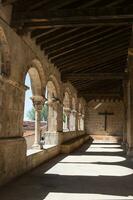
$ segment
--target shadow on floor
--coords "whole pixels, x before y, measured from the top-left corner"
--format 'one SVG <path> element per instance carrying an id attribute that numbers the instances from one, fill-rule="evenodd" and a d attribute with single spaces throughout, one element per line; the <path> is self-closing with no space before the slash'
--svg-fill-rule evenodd
<path id="1" fill-rule="evenodd" d="M 60 155 L 52 160 L 46 163 L 26 174 L 20 178 L 5 186 L 0 189 L 0 199 L 3 200 L 45 200 L 76 199 L 84 199 L 88 200 L 97 199 L 133 199 L 133 163 L 129 160 L 127 160 L 125 156 L 123 151 L 118 151 L 122 149 L 118 144 L 110 143 L 109 144 L 105 143 L 95 143 L 90 146 L 90 143 L 86 143 L 84 146 L 70 155 Z M 116 148 L 116 152 L 110 151 Z"/>

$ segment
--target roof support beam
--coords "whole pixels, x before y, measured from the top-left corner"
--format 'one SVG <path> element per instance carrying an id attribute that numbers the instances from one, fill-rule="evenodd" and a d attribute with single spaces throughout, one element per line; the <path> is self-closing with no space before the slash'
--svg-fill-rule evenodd
<path id="1" fill-rule="evenodd" d="M 67 74 L 62 76 L 62 80 L 73 80 L 71 81 L 78 80 L 122 80 L 127 78 L 127 74 L 125 73 L 79 73 L 81 74 L 77 73 L 78 74 L 74 73 L 70 73 L 72 74 Z"/>
<path id="2" fill-rule="evenodd" d="M 102 25 L 113 25 L 132 24 L 133 18 L 133 6 L 129 6 L 125 7 L 119 7 L 97 8 L 81 9 L 57 10 L 47 11 L 43 9 L 44 10 L 40 11 L 23 12 L 19 11 L 15 13 L 13 21 L 13 26 L 16 27 L 20 26 L 20 27 L 24 25 L 30 27 L 31 29 L 42 28 L 59 27 L 72 26 L 70 27 L 79 26 Z"/>

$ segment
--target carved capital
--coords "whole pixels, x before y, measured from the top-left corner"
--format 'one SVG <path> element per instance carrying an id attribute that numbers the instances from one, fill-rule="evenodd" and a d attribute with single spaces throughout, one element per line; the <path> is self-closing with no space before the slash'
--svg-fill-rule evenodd
<path id="1" fill-rule="evenodd" d="M 67 115 L 69 115 L 71 113 L 71 109 L 67 107 L 64 107 L 63 110 L 66 114 Z"/>
<path id="2" fill-rule="evenodd" d="M 45 98 L 41 96 L 35 96 L 31 97 L 31 99 L 33 103 L 35 110 L 41 111 L 43 106 L 45 102 Z"/>
<path id="3" fill-rule="evenodd" d="M 74 109 L 70 111 L 73 113 L 77 113 L 78 112 Z"/>

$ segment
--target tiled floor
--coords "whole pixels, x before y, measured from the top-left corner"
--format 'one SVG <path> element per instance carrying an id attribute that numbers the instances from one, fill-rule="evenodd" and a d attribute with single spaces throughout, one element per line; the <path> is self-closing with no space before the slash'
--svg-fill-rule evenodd
<path id="1" fill-rule="evenodd" d="M 59 155 L 59 156 L 49 162 L 42 165 L 36 169 L 16 180 L 5 186 L 0 189 L 0 200 L 62 200 L 82 200 L 105 199 L 133 199 L 133 162 L 132 162 L 124 156 L 124 153 L 119 145 L 114 143 L 101 143 L 95 142 L 89 148 L 89 144 L 85 144 L 82 148 L 68 156 Z"/>

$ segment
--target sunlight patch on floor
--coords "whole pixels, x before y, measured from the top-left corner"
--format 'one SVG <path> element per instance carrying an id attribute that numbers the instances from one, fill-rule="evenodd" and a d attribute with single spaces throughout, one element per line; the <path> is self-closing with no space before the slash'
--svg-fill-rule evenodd
<path id="1" fill-rule="evenodd" d="M 91 147 L 95 147 L 104 148 L 121 148 L 121 145 L 115 144 L 92 144 Z"/>
<path id="2" fill-rule="evenodd" d="M 87 155 L 88 156 L 84 155 L 78 155 L 80 156 L 76 155 L 76 156 L 74 155 L 72 156 L 68 156 L 64 158 L 64 159 L 59 162 L 62 163 L 70 163 L 68 162 L 74 163 L 78 162 L 82 164 L 83 163 L 89 163 L 102 162 L 100 163 L 105 162 L 109 163 L 120 162 L 125 161 L 125 158 L 124 157 L 116 156 L 103 156 Z"/>
<path id="3" fill-rule="evenodd" d="M 123 152 L 123 150 L 122 149 L 114 148 L 103 148 L 97 147 L 93 147 L 93 145 L 87 149 L 86 152 Z"/>
<path id="4" fill-rule="evenodd" d="M 129 168 L 121 166 L 115 165 L 111 165 L 93 164 L 77 164 L 63 163 L 59 163 L 57 164 L 45 173 L 46 174 L 54 174 L 58 175 L 73 176 L 121 176 L 126 176 L 132 174 L 133 174 L 133 170 Z"/>
<path id="5" fill-rule="evenodd" d="M 104 200 L 110 199 L 110 200 L 114 199 L 125 200 L 133 199 L 133 196 L 127 196 L 129 197 L 121 196 L 110 195 L 98 194 L 89 194 L 73 193 L 57 193 L 51 192 L 42 200 L 92 200 L 103 199 L 101 200 L 105 199 Z"/>

